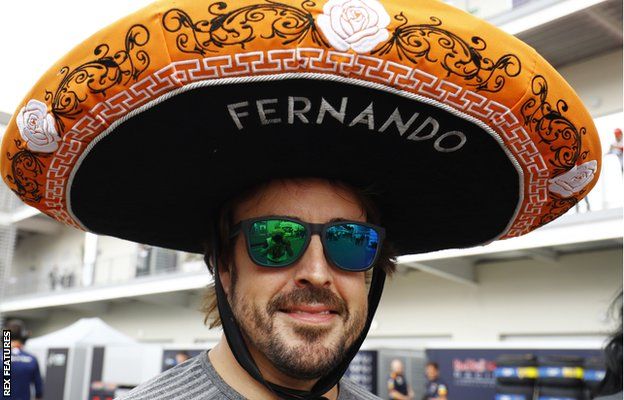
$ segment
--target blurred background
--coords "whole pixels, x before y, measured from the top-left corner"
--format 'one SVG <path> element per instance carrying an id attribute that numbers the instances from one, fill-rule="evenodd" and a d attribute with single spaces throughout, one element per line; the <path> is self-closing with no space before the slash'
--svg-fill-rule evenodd
<path id="1" fill-rule="evenodd" d="M 349 372 L 351 378 L 387 399 L 392 360 L 400 360 L 404 366 L 403 375 L 419 400 L 424 394 L 426 385 L 425 363 L 437 362 L 440 378 L 448 387 L 448 399 L 479 400 L 499 398 L 532 399 L 534 395 L 583 399 L 604 373 L 600 351 L 617 322 L 610 307 L 622 285 L 622 207 L 624 198 L 622 178 L 622 140 L 615 130 L 624 127 L 622 100 L 622 1 L 614 0 L 456 0 L 449 3 L 485 19 L 530 44 L 555 67 L 575 89 L 595 119 L 603 147 L 603 172 L 596 188 L 587 199 L 558 220 L 526 236 L 468 250 L 452 250 L 399 258 L 398 275 L 389 282 L 362 352 L 354 361 Z M 4 185 L 0 186 L 0 320 L 21 319 L 32 333 L 25 349 L 38 358 L 47 400 L 104 399 L 131 387 L 217 343 L 222 332 L 206 328 L 198 310 L 204 287 L 212 281 L 200 256 L 84 233 L 64 226 L 23 204 Z M 1 2 L 0 45 L 4 53 L 0 68 L 0 136 L 24 94 L 52 63 L 93 32 L 148 3 L 144 0 L 91 3 L 75 0 L 59 0 L 47 2 Z"/>

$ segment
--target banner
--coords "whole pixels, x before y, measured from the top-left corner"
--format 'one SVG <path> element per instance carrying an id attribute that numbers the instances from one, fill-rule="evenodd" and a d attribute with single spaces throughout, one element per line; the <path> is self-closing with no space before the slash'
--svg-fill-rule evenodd
<path id="1" fill-rule="evenodd" d="M 602 356 L 602 350 L 576 349 L 525 349 L 426 349 L 427 360 L 435 362 L 440 366 L 440 378 L 447 384 L 449 391 L 448 400 L 486 400 L 495 398 L 495 380 L 496 358 L 504 354 L 533 354 L 538 357 L 556 355 L 568 355 L 589 358 Z"/>

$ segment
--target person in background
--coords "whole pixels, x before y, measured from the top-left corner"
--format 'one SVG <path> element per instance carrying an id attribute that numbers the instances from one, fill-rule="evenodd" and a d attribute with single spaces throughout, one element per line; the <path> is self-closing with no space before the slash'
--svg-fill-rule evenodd
<path id="1" fill-rule="evenodd" d="M 58 266 L 54 265 L 48 275 L 49 278 L 50 288 L 52 291 L 56 290 L 57 285 L 60 284 L 60 279 L 59 275 Z"/>
<path id="2" fill-rule="evenodd" d="M 425 370 L 425 374 L 427 379 L 425 397 L 424 395 L 423 400 L 448 400 L 448 386 L 439 377 L 439 365 L 435 362 L 427 362 Z"/>
<path id="3" fill-rule="evenodd" d="M 388 382 L 388 394 L 390 400 L 409 400 L 413 399 L 414 394 L 404 375 L 404 366 L 402 361 L 398 359 L 394 359 L 391 363 L 390 367 L 391 373 Z"/>
<path id="4" fill-rule="evenodd" d="M 190 355 L 186 352 L 185 351 L 181 351 L 177 353 L 176 353 L 175 357 L 176 363 L 175 365 L 177 365 L 181 364 L 189 359 L 190 359 Z"/>
<path id="5" fill-rule="evenodd" d="M 38 363 L 36 357 L 24 351 L 23 346 L 29 336 L 29 332 L 27 331 L 23 322 L 19 320 L 9 320 L 3 329 L 9 330 L 11 334 L 11 394 L 8 398 L 12 400 L 31 400 L 31 385 L 34 385 L 35 393 L 35 399 L 39 400 L 43 398 L 43 386 Z"/>
<path id="6" fill-rule="evenodd" d="M 618 158 L 622 170 L 624 170 L 624 163 L 623 159 L 624 149 L 623 134 L 621 128 L 616 128 L 614 131 L 615 142 L 612 143 L 609 150 L 607 154 L 615 154 Z"/>
<path id="7" fill-rule="evenodd" d="M 63 268 L 62 272 L 61 273 L 59 281 L 60 281 L 60 286 L 63 288 L 69 288 L 70 286 L 70 281 L 71 279 L 69 270 L 67 268 Z"/>

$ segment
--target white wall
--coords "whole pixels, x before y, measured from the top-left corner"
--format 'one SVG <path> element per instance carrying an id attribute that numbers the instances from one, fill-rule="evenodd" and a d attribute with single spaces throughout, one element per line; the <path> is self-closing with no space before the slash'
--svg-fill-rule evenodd
<path id="1" fill-rule="evenodd" d="M 396 277 L 387 286 L 376 317 L 376 328 L 371 334 L 384 336 L 397 335 L 443 336 L 450 335 L 454 341 L 495 341 L 505 335 L 521 336 L 546 335 L 574 336 L 602 335 L 611 328 L 605 318 L 611 299 L 622 284 L 622 250 L 580 254 L 561 258 L 557 264 L 528 260 L 486 264 L 477 267 L 478 285 L 474 287 L 449 281 L 429 274 L 418 272 Z"/>
<path id="2" fill-rule="evenodd" d="M 11 272 L 10 283 L 31 292 L 35 290 L 44 292 L 50 289 L 49 274 L 55 266 L 59 273 L 72 271 L 75 275 L 75 284 L 79 285 L 82 278 L 85 233 L 76 229 L 62 226 L 58 234 L 36 234 L 24 237 L 16 247 Z M 99 236 L 98 241 L 98 255 L 95 266 L 94 277 L 94 284 L 98 285 L 125 282 L 135 277 L 135 273 L 138 244 L 107 236 Z"/>
<path id="3" fill-rule="evenodd" d="M 622 49 L 614 52 L 608 53 L 574 64 L 563 67 L 558 70 L 559 72 L 575 90 L 594 118 L 622 111 L 623 107 L 623 77 L 622 73 L 623 63 L 622 59 L 623 55 Z"/>
<path id="4" fill-rule="evenodd" d="M 502 13 L 512 9 L 512 0 L 443 0 L 444 2 L 464 10 L 481 18 L 488 18 Z"/>
<path id="5" fill-rule="evenodd" d="M 118 283 L 127 281 L 135 276 L 137 256 L 138 244 L 131 242 L 108 236 L 98 236 L 98 254 L 95 265 L 95 275 L 94 284 L 101 284 Z"/>
<path id="6" fill-rule="evenodd" d="M 393 278 L 387 285 L 369 336 L 376 345 L 392 346 L 394 337 L 404 348 L 412 340 L 415 347 L 425 346 L 428 341 L 439 339 L 466 342 L 498 341 L 502 338 L 575 337 L 601 338 L 613 327 L 606 315 L 612 297 L 622 284 L 622 250 L 609 250 L 562 257 L 557 264 L 523 260 L 483 264 L 477 267 L 478 285 L 474 287 L 449 281 L 426 273 L 415 272 Z M 81 316 L 98 316 L 117 329 L 140 340 L 152 342 L 175 343 L 188 343 L 217 340 L 220 334 L 203 326 L 203 317 L 199 311 L 199 297 L 193 296 L 189 306 L 172 306 L 165 300 L 160 306 L 134 300 L 114 303 L 103 313 L 80 313 L 56 309 L 43 322 L 33 324 L 33 332 L 38 335 L 66 326 Z"/>
<path id="7" fill-rule="evenodd" d="M 57 234 L 53 235 L 35 234 L 25 237 L 19 240 L 15 249 L 11 272 L 10 282 L 21 287 L 27 286 L 27 289 L 36 289 L 43 292 L 51 289 L 47 275 L 56 267 L 59 273 L 70 272 L 75 273 L 75 282 L 79 282 L 82 264 L 84 233 L 72 228 L 61 226 Z"/>

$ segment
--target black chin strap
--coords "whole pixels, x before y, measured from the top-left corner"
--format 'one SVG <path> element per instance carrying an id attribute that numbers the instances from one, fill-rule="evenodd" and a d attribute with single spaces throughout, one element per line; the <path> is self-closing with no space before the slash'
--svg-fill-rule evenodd
<path id="1" fill-rule="evenodd" d="M 374 268 L 368 296 L 368 313 L 365 326 L 361 334 L 349 349 L 345 355 L 342 362 L 327 374 L 322 377 L 314 386 L 311 391 L 303 391 L 276 385 L 264 379 L 248 349 L 232 311 L 221 282 L 218 270 L 217 242 L 216 234 L 213 234 L 212 253 L 212 263 L 214 270 L 214 276 L 218 310 L 227 342 L 238 363 L 257 381 L 261 383 L 281 399 L 286 400 L 314 400 L 327 399 L 323 395 L 333 388 L 342 377 L 361 346 L 369 330 L 383 290 L 385 279 L 385 271 Z"/>

